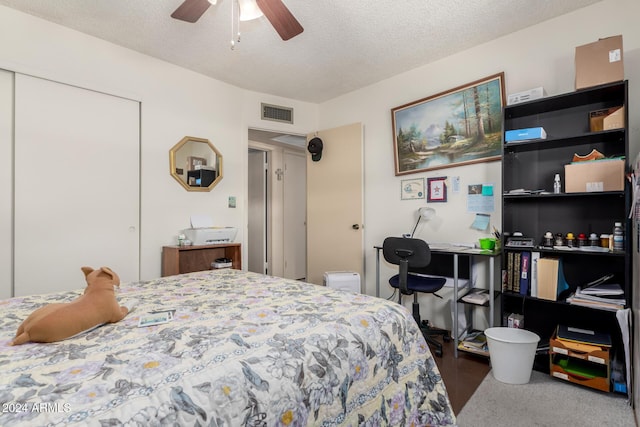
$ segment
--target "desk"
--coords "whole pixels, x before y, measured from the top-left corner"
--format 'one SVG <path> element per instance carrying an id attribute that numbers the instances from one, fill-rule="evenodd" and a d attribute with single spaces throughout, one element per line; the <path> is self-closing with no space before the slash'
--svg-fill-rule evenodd
<path id="1" fill-rule="evenodd" d="M 431 243 L 429 246 L 432 253 L 439 254 L 451 255 L 453 262 L 454 293 L 453 298 L 454 304 L 453 323 L 452 334 L 454 338 L 454 357 L 458 358 L 458 344 L 459 340 L 458 329 L 458 295 L 459 287 L 458 283 L 460 267 L 459 266 L 459 257 L 461 256 L 470 258 L 474 256 L 488 257 L 490 262 L 489 265 L 489 310 L 490 312 L 489 327 L 494 327 L 494 307 L 495 297 L 494 293 L 495 273 L 495 259 L 502 254 L 500 250 L 491 251 L 466 247 L 443 243 Z M 376 297 L 380 297 L 380 251 L 383 246 L 373 246 L 376 250 Z"/>

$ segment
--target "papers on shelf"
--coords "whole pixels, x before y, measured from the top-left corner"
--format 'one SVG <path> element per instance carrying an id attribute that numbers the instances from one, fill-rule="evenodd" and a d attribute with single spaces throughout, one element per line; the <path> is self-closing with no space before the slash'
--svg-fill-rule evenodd
<path id="1" fill-rule="evenodd" d="M 484 289 L 474 289 L 461 298 L 464 302 L 480 305 L 482 305 L 488 302 L 490 297 L 488 291 Z"/>
<path id="2" fill-rule="evenodd" d="M 504 194 L 507 195 L 528 195 L 545 193 L 545 190 L 541 189 L 534 190 L 524 189 L 512 189 L 514 190 L 505 191 Z"/>
<path id="3" fill-rule="evenodd" d="M 624 309 L 626 301 L 624 295 L 624 291 L 620 285 L 616 283 L 604 283 L 609 279 L 613 278 L 613 274 L 607 274 L 587 284 L 582 287 L 578 287 L 575 293 L 566 300 L 571 304 L 614 311 Z"/>
<path id="4" fill-rule="evenodd" d="M 567 302 L 573 305 L 576 305 L 613 311 L 624 309 L 626 302 L 624 296 L 624 292 L 619 284 L 599 284 L 585 288 L 583 291 L 579 286 L 573 295 L 567 298 Z"/>
<path id="5" fill-rule="evenodd" d="M 617 295 L 624 295 L 624 292 L 620 285 L 616 283 L 601 283 L 589 287 L 585 287 L 585 288 L 581 290 L 581 294 L 586 295 L 614 296 Z"/>

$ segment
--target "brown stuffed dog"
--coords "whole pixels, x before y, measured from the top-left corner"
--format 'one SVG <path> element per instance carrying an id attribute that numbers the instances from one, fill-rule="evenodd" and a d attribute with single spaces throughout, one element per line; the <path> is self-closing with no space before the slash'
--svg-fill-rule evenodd
<path id="1" fill-rule="evenodd" d="M 107 267 L 102 267 L 98 270 L 94 270 L 90 267 L 81 267 L 88 283 L 84 293 L 75 300 L 69 303 L 55 303 L 44 306 L 36 310 L 19 326 L 16 335 L 11 344 L 17 345 L 29 342 L 51 342 L 60 341 L 105 323 L 114 323 L 123 319 L 128 313 L 128 308 L 119 305 L 115 296 L 114 286 L 119 286 L 120 280 L 117 274 Z"/>

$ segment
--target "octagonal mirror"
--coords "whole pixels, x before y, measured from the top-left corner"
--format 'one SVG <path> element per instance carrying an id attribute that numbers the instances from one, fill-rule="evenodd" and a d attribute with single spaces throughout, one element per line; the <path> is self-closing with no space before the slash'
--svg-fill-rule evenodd
<path id="1" fill-rule="evenodd" d="M 170 151 L 170 173 L 187 191 L 209 191 L 219 183 L 223 176 L 223 159 L 221 154 L 211 142 L 207 139 L 186 136 L 173 147 Z"/>

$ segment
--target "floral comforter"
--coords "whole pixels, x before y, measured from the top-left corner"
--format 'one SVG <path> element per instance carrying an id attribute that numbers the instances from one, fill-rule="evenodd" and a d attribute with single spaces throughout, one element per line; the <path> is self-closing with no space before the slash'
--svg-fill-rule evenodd
<path id="1" fill-rule="evenodd" d="M 122 304 L 137 302 L 133 311 L 123 320 L 58 343 L 9 346 L 18 326 L 33 310 L 46 303 L 72 301 L 81 291 L 0 300 L 0 425 L 158 426 L 163 425 L 196 426 L 357 426 L 392 426 L 455 425 L 455 418 L 444 385 L 424 339 L 408 311 L 393 302 L 300 282 L 234 270 L 220 270 L 187 274 L 122 285 L 117 297 Z M 156 310 L 175 309 L 175 317 L 168 323 L 147 327 L 138 327 L 139 316 Z"/>

